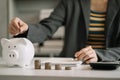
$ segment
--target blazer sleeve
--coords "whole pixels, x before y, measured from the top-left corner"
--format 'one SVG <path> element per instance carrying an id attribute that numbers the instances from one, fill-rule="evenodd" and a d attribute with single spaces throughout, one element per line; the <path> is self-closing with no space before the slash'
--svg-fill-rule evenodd
<path id="1" fill-rule="evenodd" d="M 95 49 L 96 52 L 98 56 L 100 62 L 101 61 L 120 61 L 120 7 L 119 10 L 117 14 L 116 15 L 115 20 L 114 18 L 114 22 L 112 26 L 113 27 L 115 27 L 113 28 L 118 27 L 116 29 L 117 29 L 115 33 L 117 34 L 113 35 L 114 37 L 113 41 L 112 38 L 108 40 L 112 40 L 108 43 L 110 44 L 107 49 Z M 118 4 L 119 2 L 120 4 L 120 1 L 119 0 L 116 0 L 119 1 Z M 114 30 L 115 30 L 115 29 L 111 29 Z M 110 46 L 111 45 L 113 46 Z"/>
<path id="2" fill-rule="evenodd" d="M 116 44 L 115 43 L 116 47 L 113 47 L 113 48 L 107 48 L 107 49 L 95 49 L 96 52 L 98 56 L 99 59 L 99 61 L 120 61 L 120 32 L 119 32 L 118 38 L 116 38 Z M 120 30 L 119 30 L 120 31 Z"/>
<path id="3" fill-rule="evenodd" d="M 26 37 L 32 41 L 33 43 L 38 42 L 40 43 L 47 39 L 52 37 L 52 36 L 55 32 L 60 26 L 64 25 L 65 21 L 65 17 L 66 13 L 65 10 L 66 12 L 65 7 L 65 0 L 61 0 L 58 4 L 54 10 L 51 14 L 50 17 L 47 18 L 41 21 L 37 24 L 28 24 L 29 28 L 29 30 L 23 34 L 21 34 L 15 37 Z"/>
<path id="4" fill-rule="evenodd" d="M 100 49 L 95 50 L 98 56 L 99 61 L 120 61 L 120 47 L 117 47 L 113 48 L 108 48 L 104 50 L 100 50 Z"/>

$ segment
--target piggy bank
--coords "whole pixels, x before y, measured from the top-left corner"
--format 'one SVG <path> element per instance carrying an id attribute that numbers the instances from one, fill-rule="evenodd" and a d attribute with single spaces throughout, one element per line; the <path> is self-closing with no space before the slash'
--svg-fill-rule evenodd
<path id="1" fill-rule="evenodd" d="M 15 66 L 16 65 L 22 67 L 28 67 L 31 63 L 32 59 L 33 61 L 34 53 L 34 47 L 32 43 L 32 41 L 31 43 L 28 39 L 24 38 L 17 38 L 7 39 L 3 38 L 2 40 L 1 38 L 2 50 L 2 56 L 3 60 L 7 63 L 8 66 Z"/>

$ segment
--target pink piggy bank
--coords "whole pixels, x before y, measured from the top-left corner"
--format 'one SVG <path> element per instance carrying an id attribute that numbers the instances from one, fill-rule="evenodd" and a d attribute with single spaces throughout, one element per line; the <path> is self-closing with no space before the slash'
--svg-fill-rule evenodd
<path id="1" fill-rule="evenodd" d="M 34 54 L 35 50 L 34 52 L 34 47 L 32 43 L 32 41 L 31 43 L 28 39 L 24 38 L 17 38 L 7 39 L 3 38 L 2 40 L 1 38 L 2 50 L 2 56 L 3 60 L 7 63 L 8 66 L 12 66 L 17 65 L 21 67 L 28 67 L 31 63 L 32 59 L 33 61 Z"/>

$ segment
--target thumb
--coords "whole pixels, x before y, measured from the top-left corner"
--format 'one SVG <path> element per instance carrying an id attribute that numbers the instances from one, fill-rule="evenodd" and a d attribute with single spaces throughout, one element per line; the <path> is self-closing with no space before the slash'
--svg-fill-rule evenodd
<path id="1" fill-rule="evenodd" d="M 20 33 L 22 33 L 26 31 L 27 31 L 28 27 L 28 25 L 22 21 L 19 21 L 20 31 Z"/>

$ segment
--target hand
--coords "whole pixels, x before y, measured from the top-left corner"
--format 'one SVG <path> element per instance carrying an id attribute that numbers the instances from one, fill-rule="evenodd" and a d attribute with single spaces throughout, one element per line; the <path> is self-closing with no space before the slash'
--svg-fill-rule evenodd
<path id="1" fill-rule="evenodd" d="M 9 27 L 9 32 L 14 36 L 19 35 L 17 34 L 21 34 L 28 30 L 28 25 L 25 23 L 20 19 L 16 17 L 17 18 L 12 19 L 10 24 Z"/>
<path id="2" fill-rule="evenodd" d="M 76 56 L 77 60 L 82 60 L 86 63 L 95 62 L 99 61 L 98 60 L 96 53 L 91 46 L 87 46 L 89 47 L 84 48 L 81 50 L 75 53 L 75 58 Z"/>

